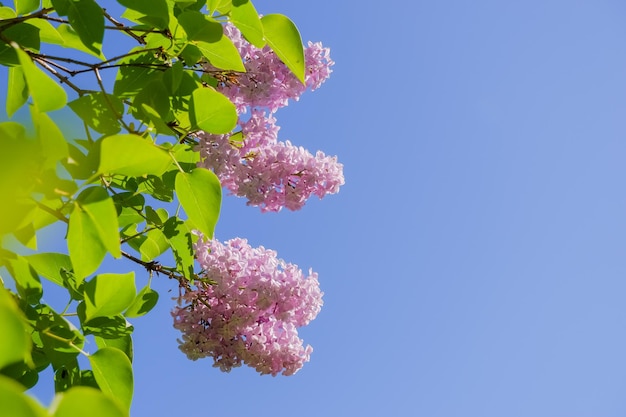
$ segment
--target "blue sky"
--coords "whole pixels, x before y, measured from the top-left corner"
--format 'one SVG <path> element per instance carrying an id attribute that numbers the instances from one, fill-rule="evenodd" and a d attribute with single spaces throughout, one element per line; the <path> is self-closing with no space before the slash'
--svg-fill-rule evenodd
<path id="1" fill-rule="evenodd" d="M 305 2 L 256 0 L 260 13 L 286 13 L 300 27 L 304 40 L 323 41 L 336 63 L 332 77 L 322 88 L 277 113 L 281 139 L 338 156 L 344 164 L 346 184 L 338 195 L 311 202 L 301 211 L 264 214 L 233 197 L 225 199 L 216 234 L 222 240 L 240 236 L 277 251 L 281 258 L 318 272 L 326 303 L 318 318 L 300 333 L 315 348 L 311 361 L 294 377 L 261 377 L 247 367 L 225 374 L 211 367 L 211 359 L 192 362 L 179 352 L 169 313 L 178 290 L 164 278 L 154 280 L 162 299 L 153 314 L 135 320 L 135 392 L 133 415 L 238 416 L 350 416 L 609 417 L 626 415 L 626 257 L 626 194 L 624 190 L 626 143 L 626 4 L 616 1 L 472 1 Z M 52 393 L 44 387 L 35 392 L 44 403 L 49 401 Z M 134 265 L 119 260 L 114 267 L 124 271 Z"/>

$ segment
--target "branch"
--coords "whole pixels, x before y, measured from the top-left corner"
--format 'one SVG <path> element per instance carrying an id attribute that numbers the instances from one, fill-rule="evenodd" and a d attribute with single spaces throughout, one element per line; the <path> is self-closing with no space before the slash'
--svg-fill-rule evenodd
<path id="1" fill-rule="evenodd" d="M 125 25 L 121 23 L 116 20 L 106 12 L 106 9 L 102 8 L 104 15 L 107 19 L 108 20 L 115 25 L 115 29 L 121 30 L 123 31 L 133 38 L 139 43 L 143 45 L 147 44 L 146 43 L 145 39 L 142 37 L 137 35 L 130 30 L 131 29 L 125 26 Z"/>

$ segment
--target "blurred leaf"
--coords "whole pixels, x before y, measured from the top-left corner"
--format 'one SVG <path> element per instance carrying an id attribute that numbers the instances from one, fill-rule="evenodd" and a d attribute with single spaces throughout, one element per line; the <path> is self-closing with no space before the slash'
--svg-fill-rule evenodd
<path id="1" fill-rule="evenodd" d="M 305 66 L 304 53 L 302 41 L 300 34 L 296 26 L 290 19 L 283 15 L 277 14 L 270 14 L 262 17 L 261 21 L 263 25 L 264 34 L 266 41 L 279 58 L 293 73 L 304 85 L 305 82 Z"/>
<path id="2" fill-rule="evenodd" d="M 0 369 L 9 364 L 20 361 L 29 357 L 31 348 L 31 340 L 29 336 L 29 329 L 27 328 L 25 318 L 10 294 L 0 283 L 0 335 L 2 335 L 2 343 L 0 343 Z M 1 400 L 0 404 L 4 404 Z"/>
<path id="3" fill-rule="evenodd" d="M 115 400 L 126 410 L 130 410 L 133 391 L 133 375 L 131 363 L 129 359 L 123 352 L 118 349 L 110 347 L 106 347 L 100 349 L 89 357 L 89 358 L 95 378 L 102 392 Z"/>
<path id="4" fill-rule="evenodd" d="M 67 142 L 64 137 L 63 133 L 46 113 L 41 113 L 31 107 L 31 115 L 36 131 L 36 140 L 37 146 L 46 159 L 40 163 L 43 169 L 49 168 L 52 169 L 56 168 L 58 162 L 63 160 L 69 156 L 69 150 Z"/>
<path id="5" fill-rule="evenodd" d="M 102 140 L 101 148 L 99 172 L 105 174 L 118 174 L 137 177 L 149 174 L 162 175 L 167 169 L 172 161 L 169 155 L 166 151 L 147 140 L 137 135 L 129 134 L 122 134 L 107 137 Z"/>
<path id="6" fill-rule="evenodd" d="M 50 415 L 44 409 L 36 400 L 25 393 L 23 387 L 18 383 L 0 374 L 0 403 L 2 406 L 0 413 L 0 417 L 45 417 Z"/>
<path id="7" fill-rule="evenodd" d="M 31 12 L 39 8 L 40 0 L 14 0 L 15 8 L 18 15 L 23 15 Z"/>
<path id="8" fill-rule="evenodd" d="M 218 134 L 224 134 L 230 132 L 236 125 L 238 115 L 234 104 L 224 95 L 210 88 L 199 88 L 193 92 L 190 111 L 191 121 L 193 125 L 209 133 Z"/>
<path id="9" fill-rule="evenodd" d="M 130 413 L 124 411 L 118 402 L 103 393 L 99 390 L 91 387 L 80 386 L 76 386 L 61 394 L 58 394 L 53 403 L 52 412 L 53 417 L 128 417 Z"/>
<path id="10" fill-rule="evenodd" d="M 188 217 L 191 224 L 198 229 L 207 237 L 212 238 L 214 233 L 215 226 L 219 217 L 221 202 L 221 186 L 218 178 L 213 172 L 203 168 L 196 168 L 191 173 L 179 172 L 176 177 L 176 192 L 180 202 Z"/>
<path id="11" fill-rule="evenodd" d="M 29 365 L 24 362 L 19 362 L 5 367 L 0 370 L 0 374 L 8 377 L 15 380 L 21 384 L 27 389 L 33 387 L 37 383 L 39 379 L 37 371 L 32 369 Z"/>

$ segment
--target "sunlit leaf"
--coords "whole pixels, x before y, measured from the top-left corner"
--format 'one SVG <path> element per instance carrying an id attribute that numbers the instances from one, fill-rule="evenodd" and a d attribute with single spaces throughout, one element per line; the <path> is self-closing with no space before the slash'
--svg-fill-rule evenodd
<path id="1" fill-rule="evenodd" d="M 119 338 L 112 339 L 110 338 L 104 338 L 96 336 L 95 341 L 98 347 L 101 348 L 107 347 L 116 348 L 124 352 L 131 362 L 133 361 L 133 347 L 132 338 L 130 335 L 126 335 Z"/>
<path id="2" fill-rule="evenodd" d="M 96 93 L 86 94 L 67 104 L 78 116 L 92 128 L 98 132 L 109 135 L 114 134 L 119 132 L 121 128 L 119 121 L 124 112 L 124 103 L 117 97 L 98 92 Z"/>
<path id="3" fill-rule="evenodd" d="M 231 21 L 242 33 L 249 42 L 258 48 L 263 48 L 266 43 L 264 36 L 263 25 L 257 12 L 254 6 L 250 0 L 232 0 Z"/>
<path id="4" fill-rule="evenodd" d="M 77 33 L 81 41 L 89 50 L 95 54 L 99 54 L 101 50 L 104 33 L 104 15 L 101 7 L 93 0 L 51 0 L 58 14 L 62 16 L 67 16 L 71 26 Z"/>
<path id="5" fill-rule="evenodd" d="M 215 134 L 224 134 L 229 132 L 236 126 L 237 118 L 237 113 L 235 105 L 224 95 L 210 88 L 200 88 L 193 91 L 190 112 L 192 124 L 207 132 Z"/>
<path id="6" fill-rule="evenodd" d="M 151 142 L 137 135 L 129 134 L 121 134 L 103 138 L 100 151 L 100 165 L 98 171 L 104 174 L 120 174 L 130 176 L 143 176 L 148 174 L 161 175 L 167 170 L 171 163 L 171 159 L 168 152 L 157 146 Z"/>
<path id="7" fill-rule="evenodd" d="M 133 302 L 136 293 L 134 272 L 130 272 L 125 274 L 99 274 L 89 281 L 85 283 L 84 291 L 85 297 L 85 320 L 89 321 L 95 317 L 100 317 L 113 316 L 123 312 Z"/>
<path id="8" fill-rule="evenodd" d="M 279 58 L 294 74 L 303 84 L 305 81 L 305 66 L 304 53 L 302 41 L 300 34 L 296 26 L 290 19 L 283 15 L 277 14 L 270 14 L 262 17 L 261 21 L 263 25 L 264 34 L 266 41 Z"/>
<path id="9" fill-rule="evenodd" d="M 147 286 L 138 293 L 133 302 L 128 308 L 124 315 L 130 318 L 143 316 L 153 309 L 156 305 L 158 301 L 159 297 L 158 293 L 154 290 Z"/>
<path id="10" fill-rule="evenodd" d="M 58 285 L 63 286 L 64 279 L 61 274 L 61 271 L 68 271 L 72 270 L 72 265 L 68 255 L 59 253 L 38 253 L 26 256 L 25 258 L 29 263 L 37 272 L 37 273 Z"/>
<path id="11" fill-rule="evenodd" d="M 133 379 L 132 366 L 128 357 L 121 350 L 111 347 L 104 347 L 88 357 L 96 380 L 102 392 L 115 400 L 126 410 L 130 410 L 133 391 Z"/>
<path id="12" fill-rule="evenodd" d="M 44 73 L 38 68 L 34 64 L 26 53 L 17 47 L 16 52 L 24 73 L 24 75 L 29 91 L 38 110 L 42 112 L 46 112 L 59 109 L 65 106 L 67 102 L 67 96 L 63 88 Z"/>
<path id="13" fill-rule="evenodd" d="M 0 282 L 0 333 L 2 336 L 2 341 L 0 344 L 0 368 L 17 361 L 21 361 L 29 355 L 31 348 L 31 344 L 28 330 L 26 326 L 24 316 L 18 308 L 14 300 Z"/>
<path id="14" fill-rule="evenodd" d="M 10 117 L 21 107 L 26 103 L 28 96 L 28 88 L 25 80 L 23 71 L 21 66 L 13 66 L 8 68 L 8 82 L 6 104 L 6 111 L 8 116 Z"/>
<path id="15" fill-rule="evenodd" d="M 175 187 L 178 198 L 189 219 L 189 222 L 206 236 L 212 238 L 217 221 L 219 217 L 221 202 L 221 186 L 218 178 L 213 172 L 203 168 L 196 168 L 191 173 L 179 172 L 176 177 Z"/>

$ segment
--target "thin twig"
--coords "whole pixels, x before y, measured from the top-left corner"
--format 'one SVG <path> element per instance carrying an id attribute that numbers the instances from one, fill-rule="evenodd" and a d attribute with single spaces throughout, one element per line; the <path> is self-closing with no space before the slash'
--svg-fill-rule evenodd
<path id="1" fill-rule="evenodd" d="M 106 9 L 102 9 L 105 17 L 112 23 L 114 24 L 116 28 L 123 31 L 133 38 L 139 43 L 143 45 L 147 44 L 146 43 L 145 39 L 142 37 L 137 35 L 124 25 L 116 20 L 106 12 Z"/>
<path id="2" fill-rule="evenodd" d="M 86 92 L 83 90 L 70 81 L 69 81 L 68 77 L 60 74 L 46 62 L 43 59 L 35 57 L 34 60 L 37 62 L 56 77 L 58 78 L 61 83 L 65 83 L 71 88 L 75 91 L 81 96 Z"/>

